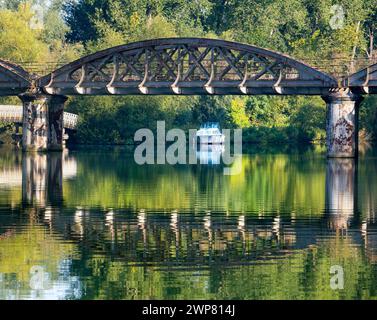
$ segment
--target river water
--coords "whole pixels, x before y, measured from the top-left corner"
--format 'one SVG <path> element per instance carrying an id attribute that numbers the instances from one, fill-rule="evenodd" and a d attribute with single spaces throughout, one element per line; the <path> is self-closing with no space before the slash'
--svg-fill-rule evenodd
<path id="1" fill-rule="evenodd" d="M 238 168 L 236 175 L 224 175 L 224 166 L 216 163 L 216 152 L 198 154 L 198 158 L 210 158 L 209 164 L 185 165 L 136 165 L 131 150 L 98 148 L 66 151 L 62 154 L 23 154 L 10 148 L 0 148 L 0 299 L 367 299 L 377 297 L 377 224 L 375 219 L 377 200 L 377 158 L 373 152 L 366 153 L 356 162 L 350 159 L 327 160 L 321 147 L 302 150 L 249 150 L 232 165 Z"/>

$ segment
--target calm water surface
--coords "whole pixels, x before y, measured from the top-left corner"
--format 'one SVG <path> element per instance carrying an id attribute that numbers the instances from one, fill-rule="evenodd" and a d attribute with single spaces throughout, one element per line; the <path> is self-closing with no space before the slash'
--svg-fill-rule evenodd
<path id="1" fill-rule="evenodd" d="M 223 165 L 170 165 L 138 166 L 134 162 L 132 153 L 118 149 L 67 151 L 62 155 L 26 155 L 8 148 L 0 148 L 0 299 L 368 299 L 377 297 L 377 224 L 375 219 L 377 200 L 377 157 L 372 152 L 362 156 L 357 163 L 349 159 L 327 161 L 321 150 L 259 153 L 251 151 L 233 164 L 241 168 L 239 176 L 223 176 Z M 335 291 L 330 288 L 330 268 L 333 264 L 344 267 L 344 289 Z"/>

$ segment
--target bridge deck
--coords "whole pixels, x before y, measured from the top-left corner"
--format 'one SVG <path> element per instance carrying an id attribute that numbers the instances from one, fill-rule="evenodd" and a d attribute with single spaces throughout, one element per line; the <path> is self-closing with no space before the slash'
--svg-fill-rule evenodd
<path id="1" fill-rule="evenodd" d="M 22 123 L 23 121 L 23 110 L 22 106 L 14 105 L 0 105 L 0 121 L 3 122 Z M 75 130 L 76 130 L 78 121 L 78 115 L 66 112 L 64 112 L 64 120 L 63 118 L 64 127 L 68 129 Z"/>

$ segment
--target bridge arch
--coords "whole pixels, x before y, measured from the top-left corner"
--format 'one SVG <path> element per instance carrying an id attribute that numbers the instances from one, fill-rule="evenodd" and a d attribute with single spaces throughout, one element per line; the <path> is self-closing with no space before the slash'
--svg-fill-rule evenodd
<path id="1" fill-rule="evenodd" d="M 10 96 L 17 95 L 23 93 L 29 89 L 31 85 L 31 82 L 29 73 L 19 66 L 8 61 L 0 60 L 0 96 Z"/>
<path id="2" fill-rule="evenodd" d="M 72 95 L 100 95 L 177 94 L 189 95 L 196 94 L 223 94 L 314 95 L 321 95 L 326 94 L 330 88 L 337 86 L 337 81 L 332 77 L 286 55 L 254 46 L 229 41 L 199 38 L 165 38 L 132 43 L 112 48 L 84 57 L 65 66 L 40 79 L 39 84 L 47 94 Z"/>

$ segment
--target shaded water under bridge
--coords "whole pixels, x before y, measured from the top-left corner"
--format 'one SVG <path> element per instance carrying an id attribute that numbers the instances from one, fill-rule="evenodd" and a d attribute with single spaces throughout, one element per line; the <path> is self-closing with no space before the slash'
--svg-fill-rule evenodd
<path id="1" fill-rule="evenodd" d="M 67 96 L 80 95 L 320 95 L 327 102 L 327 144 L 329 157 L 355 157 L 358 153 L 358 108 L 364 94 L 377 94 L 377 63 L 349 76 L 337 78 L 283 54 L 253 46 L 229 41 L 198 38 L 170 38 L 142 41 L 112 48 L 90 55 L 68 64 L 42 77 L 34 76 L 17 65 L 0 60 L 0 96 L 19 96 L 23 103 L 23 150 L 61 150 L 63 142 L 63 111 Z"/>

